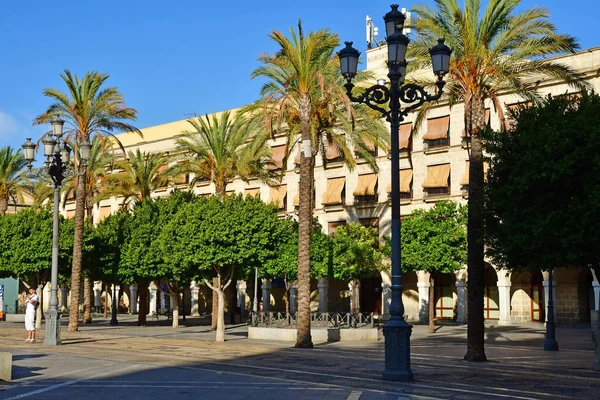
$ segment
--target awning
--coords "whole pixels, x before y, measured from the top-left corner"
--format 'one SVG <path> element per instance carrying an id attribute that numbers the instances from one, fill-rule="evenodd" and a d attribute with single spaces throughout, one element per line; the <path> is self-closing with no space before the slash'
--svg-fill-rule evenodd
<path id="1" fill-rule="evenodd" d="M 248 188 L 246 189 L 245 190 L 245 197 L 249 197 L 250 196 L 255 197 L 259 197 L 260 199 L 260 188 Z"/>
<path id="2" fill-rule="evenodd" d="M 401 150 L 405 150 L 409 149 L 410 138 L 412 134 L 412 123 L 408 123 L 404 124 L 401 124 L 399 130 L 399 149 Z"/>
<path id="3" fill-rule="evenodd" d="M 105 219 L 106 218 L 111 214 L 111 206 L 101 206 L 99 212 L 98 223 Z"/>
<path id="4" fill-rule="evenodd" d="M 439 165 L 427 166 L 427 177 L 425 181 L 422 186 L 424 188 L 444 188 L 449 186 L 448 182 L 450 171 L 450 164 L 443 164 Z"/>
<path id="5" fill-rule="evenodd" d="M 338 146 L 335 142 L 329 142 L 327 146 L 326 153 L 326 160 L 331 161 L 331 160 L 335 160 L 343 156 Z"/>
<path id="6" fill-rule="evenodd" d="M 490 122 L 490 109 L 485 108 L 485 125 L 488 126 Z M 460 137 L 470 137 L 470 134 L 467 134 L 466 129 L 463 129 L 462 136 Z"/>
<path id="7" fill-rule="evenodd" d="M 413 172 L 412 169 L 404 169 L 400 170 L 400 192 L 403 193 L 410 193 L 410 185 L 412 181 L 413 176 Z M 391 187 L 391 183 L 387 188 L 387 193 L 391 193 L 392 192 Z"/>
<path id="8" fill-rule="evenodd" d="M 327 205 L 342 204 L 342 192 L 344 188 L 346 177 L 341 177 L 339 178 L 331 178 L 327 179 L 327 185 L 326 190 L 323 196 L 322 204 Z"/>
<path id="9" fill-rule="evenodd" d="M 469 184 L 469 173 L 470 163 L 468 159 L 466 162 L 466 167 L 465 172 L 462 177 L 460 183 L 461 186 L 468 186 Z M 483 165 L 484 171 L 484 181 L 487 181 L 487 175 L 489 167 L 489 163 L 484 161 Z"/>
<path id="10" fill-rule="evenodd" d="M 449 128 L 450 116 L 446 116 L 440 118 L 428 119 L 428 128 L 427 133 L 423 136 L 423 140 L 433 140 L 447 138 Z"/>
<path id="11" fill-rule="evenodd" d="M 378 177 L 379 176 L 375 173 L 371 174 L 358 175 L 358 183 L 356 188 L 353 193 L 354 196 L 370 196 L 375 195 L 375 187 L 377 183 Z"/>
<path id="12" fill-rule="evenodd" d="M 287 185 L 279 185 L 281 186 L 271 187 L 270 194 L 270 202 L 275 204 L 277 205 L 279 209 L 283 209 L 285 205 L 284 201 L 287 194 Z"/>
<path id="13" fill-rule="evenodd" d="M 271 160 L 272 164 L 268 165 L 266 169 L 269 170 L 273 170 L 282 169 L 283 167 L 283 160 L 285 156 L 285 150 L 286 146 L 285 145 L 281 145 L 279 146 L 275 146 L 271 148 L 272 153 Z"/>

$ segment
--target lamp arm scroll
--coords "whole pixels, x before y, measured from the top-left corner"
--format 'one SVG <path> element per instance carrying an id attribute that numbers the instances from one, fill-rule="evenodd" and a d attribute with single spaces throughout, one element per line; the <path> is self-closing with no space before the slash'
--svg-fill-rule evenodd
<path id="1" fill-rule="evenodd" d="M 344 85 L 349 99 L 354 102 L 367 105 L 370 108 L 381 113 L 383 117 L 390 119 L 390 112 L 384 108 L 379 106 L 380 105 L 389 103 L 390 97 L 390 91 L 386 86 L 377 84 L 366 89 L 363 93 L 358 96 L 355 96 L 351 93 L 354 86 L 349 79 L 348 82 Z"/>

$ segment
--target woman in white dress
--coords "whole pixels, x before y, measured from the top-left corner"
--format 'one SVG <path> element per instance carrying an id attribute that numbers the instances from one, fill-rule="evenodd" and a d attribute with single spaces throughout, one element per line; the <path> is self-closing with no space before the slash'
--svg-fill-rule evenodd
<path id="1" fill-rule="evenodd" d="M 38 298 L 35 290 L 32 286 L 29 289 L 29 295 L 26 300 L 25 327 L 28 333 L 28 337 L 25 342 L 35 343 L 35 327 L 36 307 L 38 303 Z"/>

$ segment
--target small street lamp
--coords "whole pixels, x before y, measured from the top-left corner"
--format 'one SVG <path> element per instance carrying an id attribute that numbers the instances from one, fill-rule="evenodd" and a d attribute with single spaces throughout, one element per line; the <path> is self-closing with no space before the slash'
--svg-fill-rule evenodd
<path id="1" fill-rule="evenodd" d="M 391 125 L 391 186 L 392 224 L 391 228 L 392 244 L 392 274 L 390 318 L 383 328 L 385 340 L 385 368 L 382 379 L 396 381 L 410 381 L 414 378 L 410 366 L 410 338 L 412 326 L 405 321 L 402 294 L 400 204 L 399 133 L 399 124 L 408 113 L 426 102 L 440 99 L 445 82 L 443 78 L 449 69 L 451 49 L 444 44 L 444 39 L 439 39 L 438 44 L 430 50 L 434 74 L 438 77 L 436 84 L 438 89 L 436 95 L 430 95 L 420 86 L 409 83 L 404 85 L 407 63 L 405 56 L 410 39 L 402 33 L 406 15 L 398 10 L 398 5 L 394 4 L 384 18 L 386 29 L 388 51 L 389 87 L 385 85 L 385 81 L 379 79 L 376 85 L 369 87 L 359 96 L 352 95 L 353 84 L 352 79 L 356 76 L 360 52 L 352 47 L 352 42 L 345 42 L 346 47 L 338 52 L 342 76 L 347 80 L 345 86 L 348 96 L 353 102 L 362 103 L 379 112 Z M 400 102 L 411 105 L 401 109 Z M 389 104 L 389 110 L 381 106 Z"/>
<path id="2" fill-rule="evenodd" d="M 76 171 L 69 165 L 71 148 L 63 137 L 63 131 L 64 121 L 56 116 L 51 120 L 52 130 L 45 134 L 42 140 L 44 155 L 46 159 L 40 169 L 36 171 L 38 175 L 45 175 L 50 177 L 53 183 L 54 195 L 52 248 L 51 285 L 49 310 L 45 313 L 46 321 L 46 332 L 44 344 L 49 345 L 60 345 L 60 322 L 61 314 L 58 310 L 57 281 L 58 272 L 59 240 L 59 214 L 60 190 L 64 181 L 77 175 Z M 22 147 L 24 151 L 24 157 L 28 165 L 28 169 L 32 171 L 32 163 L 35 159 L 36 145 L 28 137 Z M 85 141 L 79 145 L 81 163 L 85 165 L 89 157 L 90 147 L 89 141 Z"/>

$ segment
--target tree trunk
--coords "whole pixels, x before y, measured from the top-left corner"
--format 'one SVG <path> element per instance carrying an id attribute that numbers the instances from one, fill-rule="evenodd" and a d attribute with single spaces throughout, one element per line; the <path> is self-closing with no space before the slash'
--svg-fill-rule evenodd
<path id="1" fill-rule="evenodd" d="M 146 326 L 147 320 L 146 322 L 146 317 L 148 313 L 148 283 L 144 281 L 138 283 L 138 287 L 140 300 L 140 303 L 138 311 L 138 326 Z"/>
<path id="2" fill-rule="evenodd" d="M 93 297 L 92 296 L 93 292 L 92 285 L 92 281 L 88 278 L 86 273 L 84 280 L 84 303 L 83 324 L 89 324 L 92 322 L 92 318 L 91 314 Z"/>
<path id="3" fill-rule="evenodd" d="M 484 180 L 482 139 L 479 132 L 485 125 L 485 112 L 483 100 L 479 94 L 472 95 L 468 94 L 465 100 L 465 121 L 467 130 L 471 137 L 470 152 L 468 202 L 468 315 L 467 350 L 464 359 L 468 361 L 487 361 L 484 346 L 484 315 L 483 311 L 484 295 L 484 248 L 483 237 L 484 219 L 483 190 Z"/>
<path id="4" fill-rule="evenodd" d="M 175 328 L 179 328 L 179 294 L 176 292 L 170 294 L 172 305 L 172 327 Z"/>
<path id="5" fill-rule="evenodd" d="M 3 198 L 0 198 L 0 216 L 5 216 L 6 212 L 8 208 L 8 203 L 7 199 Z"/>
<path id="6" fill-rule="evenodd" d="M 224 291 L 219 287 L 216 291 L 218 299 L 217 304 L 218 302 L 217 318 L 216 335 L 215 342 L 225 342 L 225 336 L 224 313 Z"/>
<path id="7" fill-rule="evenodd" d="M 429 333 L 435 333 L 435 326 L 434 322 L 435 316 L 435 301 L 434 282 L 435 284 L 434 278 L 434 274 L 430 272 L 430 276 L 429 299 Z"/>
<path id="8" fill-rule="evenodd" d="M 82 251 L 83 245 L 85 202 L 86 179 L 85 176 L 85 166 L 80 163 L 80 173 L 83 174 L 77 177 L 76 202 L 74 237 L 72 264 L 71 287 L 71 299 L 70 304 L 68 332 L 78 331 L 78 324 L 80 297 L 81 274 L 82 266 Z"/>
<path id="9" fill-rule="evenodd" d="M 218 310 L 219 299 L 218 295 L 216 291 L 213 291 L 212 301 L 211 322 L 211 330 L 215 330 L 217 328 Z M 221 283 L 219 277 L 215 277 L 214 279 L 213 277 L 213 286 L 216 287 L 220 287 Z"/>
<path id="10" fill-rule="evenodd" d="M 312 202 L 312 195 L 314 182 L 312 177 L 313 163 L 310 123 L 311 107 L 310 99 L 306 93 L 300 97 L 299 104 L 300 122 L 301 126 L 302 152 L 300 160 L 299 194 L 298 231 L 298 304 L 297 331 L 297 339 L 295 347 L 302 348 L 313 348 L 310 327 L 310 243 L 312 228 L 313 207 Z"/>

